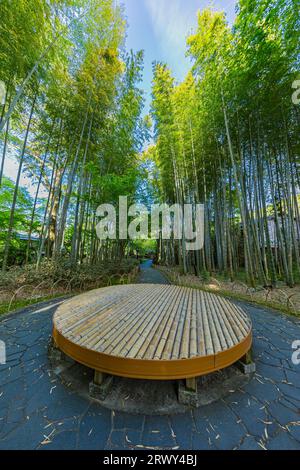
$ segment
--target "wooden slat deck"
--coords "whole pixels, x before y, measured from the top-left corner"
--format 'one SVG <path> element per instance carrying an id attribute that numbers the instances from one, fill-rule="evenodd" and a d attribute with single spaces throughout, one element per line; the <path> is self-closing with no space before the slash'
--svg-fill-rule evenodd
<path id="1" fill-rule="evenodd" d="M 53 335 L 58 347 L 76 360 L 99 371 L 127 377 L 162 379 L 186 378 L 201 375 L 227 366 L 237 361 L 250 349 L 252 340 L 252 326 L 247 314 L 239 307 L 228 300 L 209 293 L 185 287 L 165 285 L 140 284 L 108 287 L 84 294 L 67 301 L 58 308 L 53 319 Z"/>

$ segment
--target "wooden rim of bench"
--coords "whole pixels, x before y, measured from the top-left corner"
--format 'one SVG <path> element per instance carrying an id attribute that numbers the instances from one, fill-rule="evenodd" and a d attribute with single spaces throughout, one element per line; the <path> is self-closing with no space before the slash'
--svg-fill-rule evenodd
<path id="1" fill-rule="evenodd" d="M 53 336 L 55 343 L 60 350 L 77 362 L 100 372 L 121 377 L 130 378 L 156 380 L 176 380 L 190 378 L 208 374 L 225 368 L 231 366 L 244 356 L 251 349 L 252 343 L 252 331 L 243 342 L 224 352 L 219 353 L 215 355 L 186 359 L 174 360 L 145 360 L 119 357 L 108 355 L 79 346 L 64 337 L 54 326 L 53 329 Z"/>
<path id="2" fill-rule="evenodd" d="M 252 324 L 246 313 L 239 307 L 227 300 L 210 293 L 201 293 L 195 289 L 172 286 L 131 285 L 99 289 L 74 298 L 61 305 L 55 313 L 53 321 L 53 336 L 56 346 L 63 352 L 77 362 L 102 373 L 130 378 L 157 380 L 165 380 L 186 379 L 208 374 L 230 366 L 247 354 L 252 345 Z M 106 314 L 107 299 L 111 302 L 107 311 L 114 311 L 117 302 L 119 306 L 127 303 L 127 309 L 121 318 L 121 328 L 127 321 L 127 316 L 133 311 L 137 312 L 136 299 L 147 302 L 147 308 L 141 309 L 140 315 L 145 319 L 154 309 L 157 323 L 162 322 L 167 310 L 169 317 L 174 305 L 174 295 L 179 292 L 184 300 L 202 296 L 210 303 L 210 315 L 214 316 L 214 321 L 218 321 L 218 317 L 229 324 L 228 319 L 234 319 L 236 328 L 238 319 L 244 323 L 243 334 L 236 338 L 233 347 L 226 346 L 221 350 L 215 349 L 212 354 L 207 349 L 205 354 L 192 355 L 194 357 L 182 357 L 178 356 L 155 358 L 151 356 L 141 357 L 125 357 L 129 354 L 115 354 L 113 348 L 107 352 L 91 346 L 85 338 L 85 332 L 89 325 L 89 320 L 84 312 L 89 311 L 89 315 L 98 326 L 102 324 L 103 318 Z M 183 317 L 198 315 L 202 308 L 185 304 L 182 313 Z M 148 300 L 150 290 L 159 306 L 157 311 L 153 301 Z M 76 343 L 76 330 L 79 321 L 81 334 L 80 338 Z M 173 299 L 166 307 L 164 299 Z M 97 317 L 101 305 L 102 318 Z M 138 297 L 133 300 L 133 294 Z M 74 316 L 77 322 L 74 326 Z"/>

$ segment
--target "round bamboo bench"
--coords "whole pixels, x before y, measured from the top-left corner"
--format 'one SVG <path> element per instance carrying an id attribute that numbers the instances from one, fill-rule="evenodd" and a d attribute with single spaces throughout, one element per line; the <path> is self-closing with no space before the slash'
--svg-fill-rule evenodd
<path id="1" fill-rule="evenodd" d="M 248 354 L 252 344 L 252 327 L 250 319 L 242 309 L 230 301 L 213 294 L 190 288 L 166 285 L 139 284 L 108 287 L 86 293 L 65 302 L 57 309 L 53 319 L 53 336 L 56 347 L 76 361 L 101 373 L 131 378 L 159 380 L 189 379 L 208 374 L 232 365 Z"/>

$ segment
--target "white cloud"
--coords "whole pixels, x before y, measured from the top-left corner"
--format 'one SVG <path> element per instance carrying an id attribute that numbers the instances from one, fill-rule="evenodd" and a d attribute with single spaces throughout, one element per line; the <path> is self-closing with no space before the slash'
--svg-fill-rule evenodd
<path id="1" fill-rule="evenodd" d="M 186 38 L 197 28 L 197 11 L 201 10 L 211 5 L 216 10 L 224 10 L 228 15 L 229 22 L 233 23 L 236 0 L 144 0 L 144 4 L 149 15 L 155 37 L 156 37 L 162 57 L 156 59 L 165 61 L 169 64 L 179 80 L 182 80 L 190 66 L 188 59 L 185 58 L 186 48 Z"/>
<path id="2" fill-rule="evenodd" d="M 187 7 L 187 2 L 182 2 L 182 0 L 145 0 L 145 4 L 151 19 L 156 36 L 160 39 L 162 39 L 167 42 L 166 46 L 182 46 L 185 42 L 185 38 L 191 27 L 194 22 L 194 15 L 191 15 L 191 9 Z"/>
<path id="3" fill-rule="evenodd" d="M 194 0 L 185 1 L 183 0 L 144 0 L 146 8 L 150 18 L 154 33 L 157 39 L 162 55 L 162 59 L 167 61 L 178 77 L 177 78 L 182 79 L 188 67 L 188 62 L 185 58 L 186 44 L 186 38 L 196 23 L 196 13 L 197 9 L 196 2 L 199 8 L 199 2 Z"/>

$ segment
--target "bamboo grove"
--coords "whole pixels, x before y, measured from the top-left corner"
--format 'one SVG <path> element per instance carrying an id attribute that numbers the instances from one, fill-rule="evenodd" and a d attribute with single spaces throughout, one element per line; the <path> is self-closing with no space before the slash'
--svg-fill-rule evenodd
<path id="1" fill-rule="evenodd" d="M 198 275 L 217 272 L 234 279 L 244 273 L 250 285 L 275 286 L 278 281 L 283 281 L 292 286 L 299 280 L 300 268 L 299 166 L 300 106 L 292 103 L 293 84 L 300 76 L 300 5 L 298 0 L 239 0 L 237 17 L 233 27 L 229 27 L 224 14 L 208 9 L 198 13 L 198 29 L 187 38 L 187 54 L 191 60 L 191 70 L 182 83 L 176 83 L 167 65 L 159 62 L 154 65 L 152 114 L 155 126 L 155 144 L 146 151 L 146 158 L 155 160 L 157 168 L 154 177 L 155 189 L 161 201 L 205 204 L 205 236 L 204 249 L 197 252 L 186 252 L 184 242 L 164 241 L 159 244 L 159 261 L 171 265 L 180 265 L 184 272 L 194 272 Z"/>
<path id="2" fill-rule="evenodd" d="M 116 242 L 101 242 L 97 238 L 95 228 L 96 207 L 103 202 L 114 202 L 120 194 L 128 194 L 133 200 L 139 175 L 137 157 L 147 134 L 147 127 L 141 116 L 143 97 L 139 87 L 143 66 L 143 52 L 126 53 L 124 46 L 126 27 L 123 10 L 111 0 L 2 0 L 0 4 L 0 48 L 1 80 L 6 86 L 5 103 L 0 109 L 0 149 L 1 157 L 0 180 L 2 271 L 17 263 L 35 263 L 39 266 L 43 258 L 58 259 L 67 251 L 72 263 L 95 263 L 122 256 L 126 247 Z M 15 183 L 4 175 L 5 163 L 12 153 L 17 156 L 17 175 Z M 21 184 L 23 176 L 29 179 L 33 188 L 33 196 Z M 20 233 L 26 233 L 25 241 L 20 242 Z"/>

